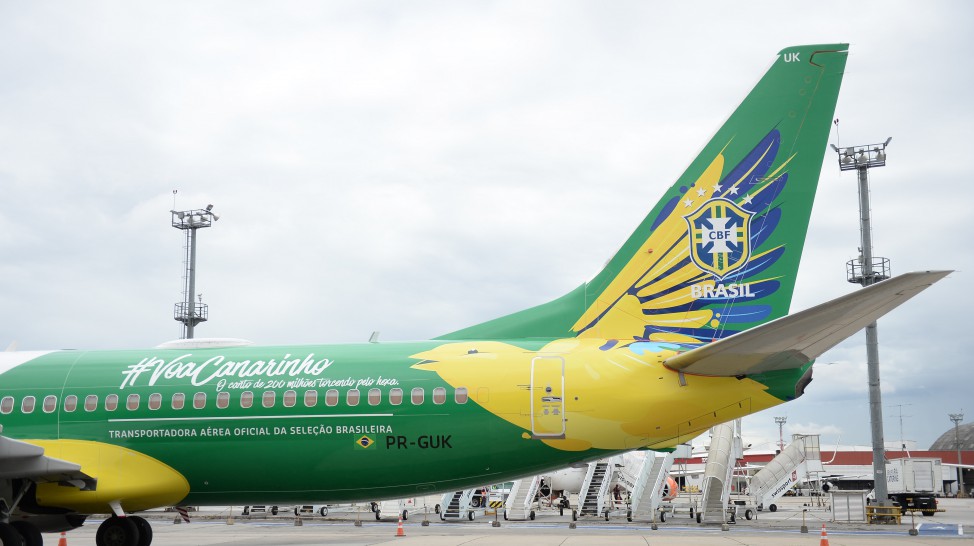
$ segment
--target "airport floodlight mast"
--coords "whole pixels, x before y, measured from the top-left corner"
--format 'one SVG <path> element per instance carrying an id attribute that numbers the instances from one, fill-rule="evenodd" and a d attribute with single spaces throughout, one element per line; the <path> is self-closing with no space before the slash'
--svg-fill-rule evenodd
<path id="1" fill-rule="evenodd" d="M 873 258 L 872 251 L 868 179 L 868 169 L 884 166 L 886 162 L 886 148 L 891 140 L 891 136 L 884 143 L 861 146 L 846 147 L 841 150 L 833 144 L 832 148 L 839 154 L 839 171 L 856 170 L 858 174 L 861 242 L 859 259 L 847 262 L 848 281 L 866 287 L 889 278 L 890 274 L 889 260 L 885 258 Z M 882 507 L 888 504 L 888 490 L 885 469 L 885 451 L 879 365 L 877 324 L 874 322 L 865 327 L 866 335 L 867 361 L 872 438 L 873 472 L 876 502 Z"/>
<path id="2" fill-rule="evenodd" d="M 967 497 L 963 479 L 963 470 L 961 456 L 961 446 L 959 436 L 959 424 L 963 421 L 964 415 L 963 413 L 958 413 L 956 414 L 949 414 L 950 420 L 955 424 L 955 445 L 957 452 L 958 462 L 957 473 L 959 490 L 958 488 L 958 497 L 963 498 Z"/>
<path id="3" fill-rule="evenodd" d="M 784 451 L 783 433 L 783 427 L 787 420 L 787 416 L 777 416 L 773 418 L 779 427 L 779 451 L 782 452 Z"/>
<path id="4" fill-rule="evenodd" d="M 198 229 L 210 227 L 213 221 L 219 220 L 219 216 L 212 212 L 213 205 L 209 204 L 205 209 L 182 211 L 171 210 L 173 227 L 185 231 L 186 239 L 184 250 L 184 256 L 183 301 L 175 304 L 174 313 L 174 319 L 184 324 L 181 339 L 192 339 L 194 335 L 194 329 L 197 324 L 208 319 L 208 307 L 200 301 L 193 301 L 196 290 L 195 284 L 196 262 L 196 233 Z"/>

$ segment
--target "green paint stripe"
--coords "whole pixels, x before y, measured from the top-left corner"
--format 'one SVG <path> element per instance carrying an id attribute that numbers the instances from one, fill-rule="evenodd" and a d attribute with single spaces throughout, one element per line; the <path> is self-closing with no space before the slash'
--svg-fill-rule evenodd
<path id="1" fill-rule="evenodd" d="M 120 419 L 109 419 L 108 422 L 158 422 L 191 421 L 228 420 L 280 419 L 323 418 L 357 418 L 380 417 L 392 417 L 396 414 L 388 413 L 374 413 L 372 414 L 347 414 L 325 415 L 321 414 L 315 415 L 266 415 L 244 416 L 228 416 L 169 418 L 142 418 Z"/>

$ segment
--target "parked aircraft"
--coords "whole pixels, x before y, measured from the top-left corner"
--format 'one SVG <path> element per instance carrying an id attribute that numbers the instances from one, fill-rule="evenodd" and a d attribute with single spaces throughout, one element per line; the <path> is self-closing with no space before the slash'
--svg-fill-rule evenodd
<path id="1" fill-rule="evenodd" d="M 787 317 L 847 53 L 845 44 L 793 46 L 780 51 L 769 70 L 599 274 L 554 301 L 423 342 L 258 347 L 240 343 L 191 340 L 140 350 L 8 352 L 0 355 L 0 542 L 40 546 L 42 533 L 77 528 L 89 514 L 112 514 L 97 530 L 97 545 L 149 545 L 153 530 L 137 512 L 160 506 L 335 503 L 408 497 L 498 483 L 638 448 L 669 449 L 716 425 L 800 397 L 811 379 L 813 359 L 948 273 L 924 272 L 903 275 Z"/>

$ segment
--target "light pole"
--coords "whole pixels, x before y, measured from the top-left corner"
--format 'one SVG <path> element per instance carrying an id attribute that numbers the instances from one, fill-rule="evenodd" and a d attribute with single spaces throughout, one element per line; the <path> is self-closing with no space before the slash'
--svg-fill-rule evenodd
<path id="1" fill-rule="evenodd" d="M 784 451 L 783 433 L 783 426 L 787 420 L 787 416 L 777 416 L 773 418 L 779 427 L 779 451 L 782 452 Z"/>
<path id="2" fill-rule="evenodd" d="M 841 171 L 854 170 L 858 172 L 861 242 L 859 259 L 847 262 L 848 281 L 866 287 L 889 278 L 889 260 L 885 258 L 873 258 L 872 251 L 868 180 L 868 168 L 885 166 L 886 158 L 885 150 L 891 140 L 891 136 L 884 143 L 849 147 L 842 150 L 833 145 L 833 149 L 839 154 L 839 166 Z M 867 362 L 872 440 L 873 468 L 876 502 L 881 506 L 888 504 L 888 490 L 885 469 L 885 449 L 879 367 L 877 323 L 874 322 L 865 327 L 866 335 Z"/>
<path id="3" fill-rule="evenodd" d="M 185 231 L 186 235 L 184 266 L 185 266 L 183 294 L 183 301 L 175 304 L 174 313 L 174 319 L 183 324 L 183 339 L 193 339 L 195 324 L 208 320 L 208 308 L 206 304 L 194 301 L 195 291 L 196 251 L 196 233 L 198 229 L 210 227 L 213 221 L 219 220 L 219 216 L 212 212 L 213 205 L 209 204 L 205 209 L 182 211 L 171 210 L 173 227 Z"/>
<path id="4" fill-rule="evenodd" d="M 961 447 L 959 437 L 959 425 L 963 420 L 964 416 L 962 412 L 955 414 L 949 414 L 950 420 L 954 422 L 955 428 L 955 445 L 957 452 L 958 465 L 957 470 L 959 488 L 958 491 L 958 497 L 962 498 L 966 497 L 965 487 L 963 480 L 963 472 L 961 456 Z"/>

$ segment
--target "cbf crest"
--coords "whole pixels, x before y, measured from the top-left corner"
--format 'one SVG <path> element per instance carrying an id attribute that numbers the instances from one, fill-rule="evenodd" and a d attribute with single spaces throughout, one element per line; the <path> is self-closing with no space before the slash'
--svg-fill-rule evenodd
<path id="1" fill-rule="evenodd" d="M 683 218 L 688 222 L 691 260 L 702 270 L 709 272 L 721 279 L 744 266 L 750 257 L 750 221 L 753 214 L 743 209 L 731 201 L 723 198 L 715 198 L 704 203 L 698 210 Z"/>

